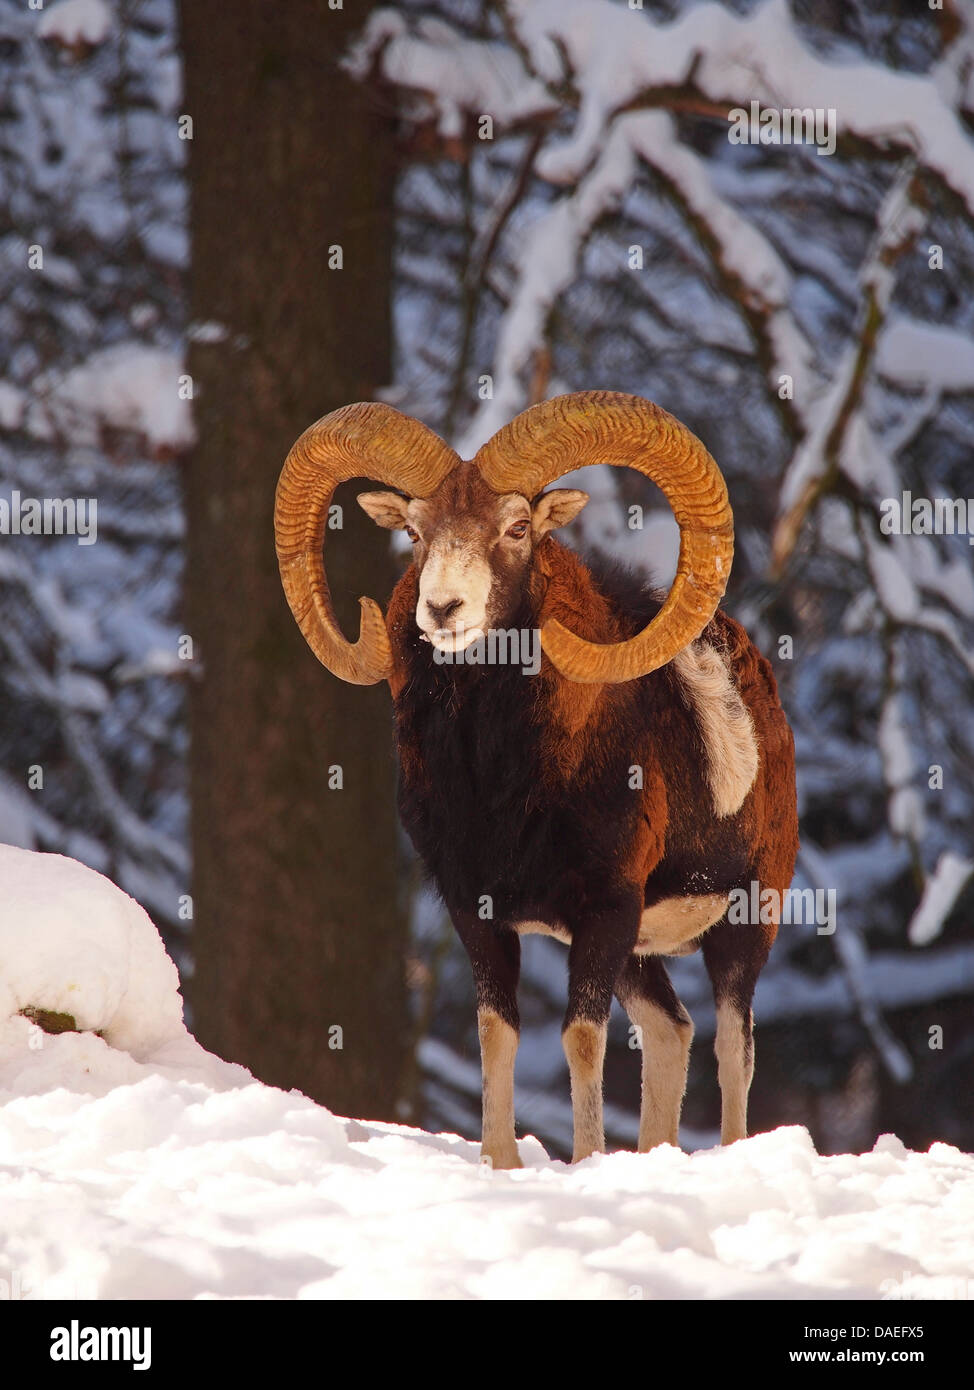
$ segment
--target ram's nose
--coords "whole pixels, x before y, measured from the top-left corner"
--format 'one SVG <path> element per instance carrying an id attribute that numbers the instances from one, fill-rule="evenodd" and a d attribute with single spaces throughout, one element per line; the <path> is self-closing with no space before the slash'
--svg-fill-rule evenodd
<path id="1" fill-rule="evenodd" d="M 447 619 L 457 614 L 464 602 L 461 598 L 454 597 L 441 602 L 434 602 L 428 599 L 426 605 L 429 614 L 436 628 L 441 629 L 445 628 Z"/>

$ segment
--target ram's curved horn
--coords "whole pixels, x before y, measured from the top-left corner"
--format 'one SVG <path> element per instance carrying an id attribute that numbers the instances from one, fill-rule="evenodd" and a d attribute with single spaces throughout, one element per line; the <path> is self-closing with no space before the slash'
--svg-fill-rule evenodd
<path id="1" fill-rule="evenodd" d="M 275 540 L 283 587 L 298 626 L 318 659 L 334 674 L 353 684 L 374 684 L 392 674 L 391 652 L 381 608 L 372 599 L 363 597 L 359 641 L 349 644 L 340 630 L 332 606 L 322 552 L 330 502 L 336 485 L 354 477 L 366 477 L 399 489 L 413 497 L 427 497 L 456 466 L 459 457 L 439 437 L 421 423 L 382 403 L 355 403 L 333 411 L 305 430 L 290 450 L 277 485 L 275 508 Z"/>
<path id="2" fill-rule="evenodd" d="M 679 564 L 669 595 L 660 612 L 642 632 L 627 641 L 603 645 L 585 641 L 553 619 L 541 629 L 542 646 L 554 665 L 568 678 L 581 683 L 618 682 L 637 678 L 663 665 L 700 634 L 716 610 L 727 584 L 733 555 L 733 520 L 724 479 L 703 444 L 674 417 L 642 397 L 610 392 L 580 392 L 551 399 L 524 411 L 483 445 L 475 459 L 486 482 L 496 492 L 518 492 L 530 498 L 564 473 L 594 463 L 629 466 L 649 477 L 665 493 L 681 529 Z"/>

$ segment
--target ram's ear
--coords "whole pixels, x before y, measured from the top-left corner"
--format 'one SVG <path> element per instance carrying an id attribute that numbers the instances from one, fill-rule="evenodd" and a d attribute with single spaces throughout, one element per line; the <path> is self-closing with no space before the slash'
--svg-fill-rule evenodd
<path id="1" fill-rule="evenodd" d="M 406 523 L 406 516 L 409 500 L 393 492 L 381 491 L 359 493 L 356 500 L 366 513 L 379 525 L 387 529 L 402 529 Z"/>
<path id="2" fill-rule="evenodd" d="M 542 493 L 535 501 L 532 507 L 532 529 L 535 540 L 539 540 L 550 531 L 567 524 L 573 520 L 589 500 L 589 494 L 580 490 L 559 488 Z"/>

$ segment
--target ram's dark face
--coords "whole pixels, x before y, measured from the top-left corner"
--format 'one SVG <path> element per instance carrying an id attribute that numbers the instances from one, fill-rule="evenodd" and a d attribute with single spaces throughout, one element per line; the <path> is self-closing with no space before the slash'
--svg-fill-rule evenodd
<path id="1" fill-rule="evenodd" d="M 359 504 L 382 527 L 405 530 L 412 543 L 419 576 L 419 595 L 415 618 L 420 629 L 441 651 L 461 651 L 489 630 L 505 628 L 518 607 L 529 580 L 535 547 L 551 529 L 571 522 L 588 500 L 588 494 L 574 489 L 556 489 L 539 495 L 532 502 L 518 493 L 494 494 L 471 462 L 458 466 L 429 498 L 411 500 L 391 492 L 369 492 L 358 495 Z"/>

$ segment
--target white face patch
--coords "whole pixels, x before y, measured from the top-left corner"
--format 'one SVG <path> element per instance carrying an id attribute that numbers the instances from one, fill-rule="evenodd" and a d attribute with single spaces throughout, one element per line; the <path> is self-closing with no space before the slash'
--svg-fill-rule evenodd
<path id="1" fill-rule="evenodd" d="M 490 499 L 490 506 L 468 515 L 462 510 L 444 520 L 426 499 L 413 499 L 406 510 L 406 522 L 428 546 L 422 562 L 415 622 L 425 637 L 442 653 L 461 653 L 486 636 L 489 621 L 488 610 L 494 579 L 489 558 L 498 544 L 523 550 L 527 558 L 530 554 L 530 506 L 526 498 L 516 493 Z M 519 537 L 508 537 L 511 526 L 524 522 L 525 534 Z"/>
<path id="2" fill-rule="evenodd" d="M 421 573 L 416 618 L 419 628 L 439 650 L 454 652 L 463 650 L 483 635 L 488 599 L 492 581 L 490 568 L 483 556 L 469 540 L 446 536 L 436 539 L 430 549 Z"/>

